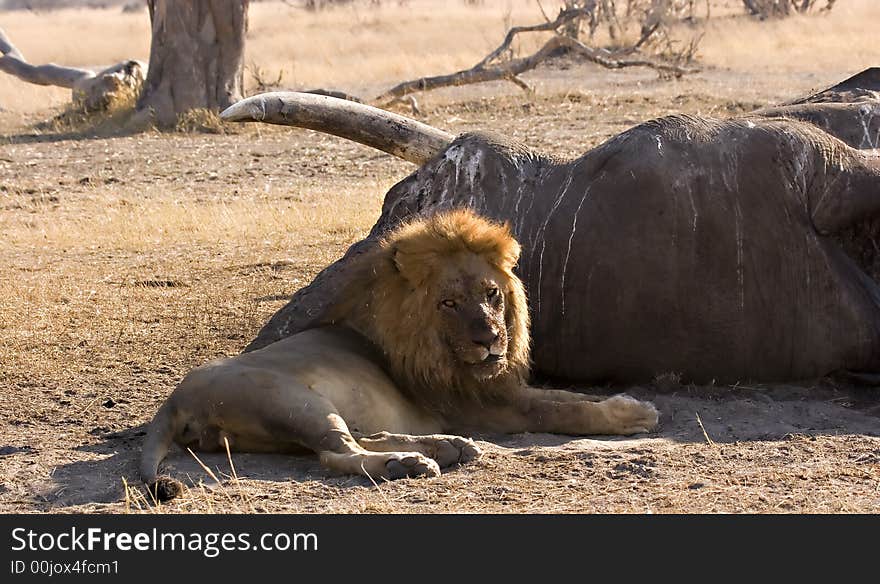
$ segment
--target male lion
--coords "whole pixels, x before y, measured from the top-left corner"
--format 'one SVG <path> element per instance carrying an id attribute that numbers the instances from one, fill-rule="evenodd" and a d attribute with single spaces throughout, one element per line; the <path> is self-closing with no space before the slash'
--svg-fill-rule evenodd
<path id="1" fill-rule="evenodd" d="M 528 312 L 523 284 L 512 272 L 521 249 L 506 226 L 496 225 L 466 210 L 452 210 L 405 224 L 390 233 L 375 249 L 360 256 L 357 276 L 324 326 L 301 332 L 256 351 L 209 363 L 190 372 L 158 411 L 147 433 L 140 468 L 143 479 L 160 499 L 174 497 L 182 486 L 156 473 L 172 442 L 202 450 L 219 450 L 228 442 L 233 450 L 253 452 L 289 452 L 305 449 L 318 453 L 322 464 L 332 470 L 387 479 L 422 475 L 437 476 L 442 467 L 475 459 L 481 453 L 472 440 L 440 432 L 492 431 L 511 433 L 530 431 L 569 434 L 631 434 L 654 429 L 659 415 L 652 404 L 620 395 L 603 400 L 573 392 L 532 388 L 526 382 L 529 366 Z"/>

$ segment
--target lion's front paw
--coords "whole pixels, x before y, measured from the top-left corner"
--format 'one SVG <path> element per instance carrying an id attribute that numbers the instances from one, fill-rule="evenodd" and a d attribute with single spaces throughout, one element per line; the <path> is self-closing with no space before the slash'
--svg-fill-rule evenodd
<path id="1" fill-rule="evenodd" d="M 626 435 L 652 431 L 657 426 L 659 415 L 655 406 L 650 402 L 637 400 L 625 394 L 621 394 L 607 399 L 602 404 L 609 419 L 612 433 Z"/>
<path id="2" fill-rule="evenodd" d="M 433 457 L 441 467 L 451 466 L 449 465 L 466 463 L 479 458 L 483 453 L 476 444 L 472 440 L 458 436 L 443 436 L 438 438 L 434 448 L 435 454 Z"/>
<path id="3" fill-rule="evenodd" d="M 427 476 L 432 477 L 440 476 L 440 468 L 437 462 L 428 457 L 416 452 L 404 452 L 402 453 L 390 453 L 383 455 L 386 459 L 384 465 L 384 471 L 380 473 L 380 477 L 392 480 L 409 477 Z"/>

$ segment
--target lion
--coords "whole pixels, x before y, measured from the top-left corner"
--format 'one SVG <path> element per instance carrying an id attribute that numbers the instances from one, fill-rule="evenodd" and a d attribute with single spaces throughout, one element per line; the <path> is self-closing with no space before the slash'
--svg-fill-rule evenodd
<path id="1" fill-rule="evenodd" d="M 356 275 L 321 324 L 255 351 L 214 361 L 190 371 L 159 410 L 147 431 L 140 467 L 142 478 L 157 498 L 166 500 L 181 492 L 180 482 L 158 475 L 158 466 L 173 443 L 203 451 L 230 450 L 271 453 L 315 452 L 326 469 L 380 479 L 439 475 L 441 468 L 474 460 L 482 454 L 474 441 L 460 435 L 475 431 L 508 433 L 543 432 L 576 435 L 606 434 L 627 435 L 653 430 L 659 417 L 653 404 L 622 395 L 603 399 L 574 392 L 535 388 L 527 384 L 530 366 L 529 316 L 524 285 L 513 272 L 521 249 L 507 227 L 459 208 L 410 221 L 390 232 L 370 251 L 356 258 Z"/>

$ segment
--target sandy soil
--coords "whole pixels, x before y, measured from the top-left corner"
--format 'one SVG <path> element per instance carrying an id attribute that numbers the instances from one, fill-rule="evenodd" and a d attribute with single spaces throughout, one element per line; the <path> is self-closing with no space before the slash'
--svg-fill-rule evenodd
<path id="1" fill-rule="evenodd" d="M 52 113 L 44 111 L 24 120 L 20 114 L 0 113 L 0 367 L 0 512 L 97 512 L 156 511 L 131 484 L 137 484 L 136 464 L 145 423 L 188 369 L 216 356 L 236 354 L 288 297 L 368 230 L 378 213 L 383 193 L 413 167 L 365 148 L 311 132 L 265 127 L 230 128 L 223 134 L 148 133 L 99 137 L 37 130 L 29 123 Z M 626 393 L 654 401 L 662 414 L 659 432 L 625 439 L 598 437 L 586 439 L 540 434 L 477 437 L 485 451 L 483 458 L 431 480 L 406 480 L 374 486 L 367 479 L 331 476 L 312 458 L 233 453 L 234 473 L 225 455 L 199 456 L 222 482 L 217 486 L 189 454 L 178 451 L 168 459 L 169 472 L 193 481 L 188 495 L 157 510 L 169 512 L 809 512 L 876 512 L 880 507 L 880 392 L 829 378 L 784 385 L 686 386 L 668 378 L 637 388 L 589 388 L 591 392 Z M 588 66 L 560 63 L 525 76 L 539 91 L 529 98 L 502 84 L 438 92 L 421 100 L 425 122 L 454 131 L 496 130 L 560 156 L 574 156 L 637 122 L 676 111 L 726 117 L 826 86 L 855 72 L 846 68 L 776 72 L 711 69 L 687 79 L 669 82 L 643 71 L 610 73 Z"/>

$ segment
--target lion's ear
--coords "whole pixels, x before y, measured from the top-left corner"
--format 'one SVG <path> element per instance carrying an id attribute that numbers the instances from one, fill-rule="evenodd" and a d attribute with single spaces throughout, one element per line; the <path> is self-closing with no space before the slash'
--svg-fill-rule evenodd
<path id="1" fill-rule="evenodd" d="M 393 246 L 389 251 L 391 264 L 400 276 L 412 284 L 420 284 L 426 276 L 426 269 L 415 255 L 402 250 L 397 246 Z"/>
<path id="2" fill-rule="evenodd" d="M 503 269 L 512 270 L 516 265 L 519 259 L 521 252 L 521 246 L 513 237 L 510 233 L 508 227 L 507 232 L 508 237 L 504 241 L 500 251 L 500 265 Z"/>
<path id="3" fill-rule="evenodd" d="M 405 270 L 402 265 L 402 260 L 401 255 L 399 250 L 396 246 L 391 248 L 390 253 L 391 264 L 395 268 L 397 272 L 401 273 Z"/>

